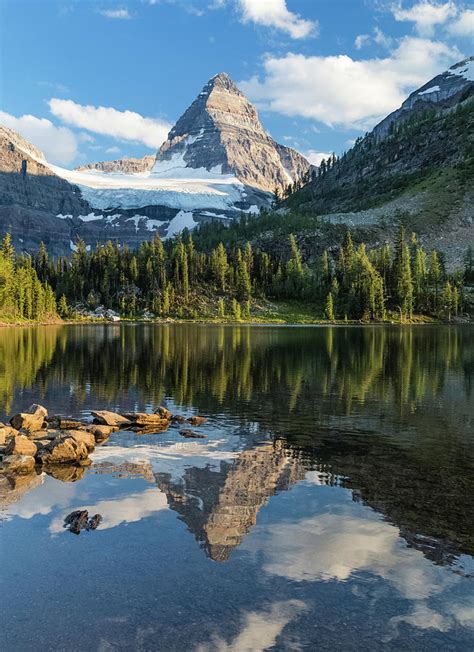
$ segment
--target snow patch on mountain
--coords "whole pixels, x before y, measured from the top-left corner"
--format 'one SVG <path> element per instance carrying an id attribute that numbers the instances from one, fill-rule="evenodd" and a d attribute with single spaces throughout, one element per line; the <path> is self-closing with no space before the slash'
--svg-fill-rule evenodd
<path id="1" fill-rule="evenodd" d="M 474 81 L 474 59 L 469 59 L 461 64 L 457 64 L 457 65 L 450 68 L 447 72 L 448 74 L 461 76 L 470 81 Z"/>
<path id="2" fill-rule="evenodd" d="M 170 221 L 165 239 L 172 237 L 186 228 L 192 230 L 197 224 L 194 219 L 192 212 L 188 212 L 180 210 L 178 214 Z"/>
<path id="3" fill-rule="evenodd" d="M 429 88 L 425 90 L 418 93 L 418 95 L 422 95 L 429 94 L 440 91 L 440 87 L 439 85 L 435 85 L 435 86 Z"/>

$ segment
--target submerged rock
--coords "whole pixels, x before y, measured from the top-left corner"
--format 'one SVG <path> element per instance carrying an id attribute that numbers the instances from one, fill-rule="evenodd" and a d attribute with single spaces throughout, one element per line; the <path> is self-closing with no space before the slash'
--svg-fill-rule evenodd
<path id="1" fill-rule="evenodd" d="M 180 435 L 186 438 L 207 438 L 207 436 L 203 434 L 197 433 L 189 429 L 185 429 L 180 431 Z"/>
<path id="2" fill-rule="evenodd" d="M 64 520 L 64 527 L 74 534 L 78 535 L 82 529 L 86 527 L 88 518 L 88 510 L 76 510 L 67 515 Z"/>
<path id="3" fill-rule="evenodd" d="M 172 420 L 172 422 L 180 424 L 184 423 L 186 420 L 186 418 L 184 416 L 180 415 L 173 415 Z"/>
<path id="4" fill-rule="evenodd" d="M 131 424 L 131 421 L 127 418 L 117 413 L 104 410 L 98 411 L 92 411 L 91 413 L 94 418 L 101 424 L 111 426 L 117 426 L 122 427 Z"/>
<path id="5" fill-rule="evenodd" d="M 208 420 L 207 418 L 198 415 L 194 415 L 185 420 L 189 423 L 194 426 L 200 426 Z"/>
<path id="6" fill-rule="evenodd" d="M 26 474 L 34 472 L 35 468 L 35 457 L 28 455 L 11 454 L 5 456 L 2 461 L 3 471 L 7 474 L 11 473 L 18 474 Z"/>
<path id="7" fill-rule="evenodd" d="M 64 527 L 74 534 L 78 535 L 84 529 L 88 531 L 97 529 L 97 528 L 102 520 L 102 516 L 100 514 L 96 514 L 89 519 L 87 510 L 76 510 L 67 515 L 64 520 Z"/>

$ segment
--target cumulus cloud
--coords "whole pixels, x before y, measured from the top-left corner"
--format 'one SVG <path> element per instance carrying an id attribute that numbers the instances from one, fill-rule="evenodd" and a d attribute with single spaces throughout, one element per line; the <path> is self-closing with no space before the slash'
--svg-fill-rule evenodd
<path id="1" fill-rule="evenodd" d="M 100 134 L 124 140 L 142 143 L 148 147 L 156 149 L 166 140 L 167 134 L 171 127 L 166 121 L 145 117 L 133 111 L 120 111 L 111 107 L 107 107 L 78 104 L 71 100 L 52 98 L 49 102 L 50 112 L 64 123 Z"/>
<path id="2" fill-rule="evenodd" d="M 290 53 L 282 57 L 269 56 L 264 63 L 264 79 L 254 77 L 239 84 L 242 90 L 262 108 L 291 116 L 299 116 L 320 121 L 330 126 L 339 125 L 361 129 L 368 129 L 384 116 L 398 107 L 411 91 L 463 57 L 458 49 L 439 42 L 413 37 L 404 37 L 388 57 L 382 58 L 355 60 L 346 55 L 330 56 L 308 56 Z"/>
<path id="3" fill-rule="evenodd" d="M 316 22 L 304 19 L 289 10 L 286 5 L 286 0 L 238 0 L 238 5 L 240 9 L 242 18 L 244 22 L 252 22 L 269 27 L 273 27 L 286 32 L 294 39 L 302 39 L 316 33 L 318 27 Z"/>
<path id="4" fill-rule="evenodd" d="M 0 111 L 0 124 L 10 128 L 16 131 L 27 140 L 43 151 L 47 160 L 60 165 L 66 165 L 72 162 L 76 157 L 78 153 L 78 140 L 75 134 L 69 128 L 56 126 L 49 119 L 41 118 L 28 114 L 16 117 L 6 112 Z"/>
<path id="5" fill-rule="evenodd" d="M 121 20 L 129 20 L 131 17 L 129 13 L 128 9 L 124 8 L 119 9 L 99 10 L 98 14 L 99 12 L 103 16 L 110 19 Z"/>
<path id="6" fill-rule="evenodd" d="M 448 25 L 447 30 L 451 35 L 458 37 L 474 37 L 474 10 L 469 9 L 460 13 L 456 20 L 455 20 Z"/>
<path id="7" fill-rule="evenodd" d="M 366 34 L 362 34 L 357 36 L 354 43 L 356 48 L 360 49 L 366 44 L 370 41 L 370 35 Z"/>
<path id="8" fill-rule="evenodd" d="M 308 610 L 307 604 L 300 600 L 294 599 L 275 603 L 265 610 L 248 612 L 244 617 L 241 630 L 229 644 L 224 639 L 216 637 L 212 640 L 211 645 L 203 644 L 198 645 L 196 652 L 210 652 L 210 650 L 218 650 L 222 652 L 248 651 L 259 652 L 273 648 L 276 644 L 285 627 L 302 613 Z"/>
<path id="9" fill-rule="evenodd" d="M 319 167 L 323 159 L 326 159 L 331 156 L 331 153 L 323 152 L 318 152 L 312 149 L 303 153 L 306 159 L 313 165 Z"/>
<path id="10" fill-rule="evenodd" d="M 397 21 L 406 21 L 413 22 L 419 34 L 423 36 L 431 36 L 434 32 L 436 26 L 444 23 L 457 14 L 457 9 L 455 3 L 450 0 L 445 3 L 434 3 L 424 0 L 407 9 L 403 9 L 402 4 L 398 3 L 392 7 L 392 13 Z"/>

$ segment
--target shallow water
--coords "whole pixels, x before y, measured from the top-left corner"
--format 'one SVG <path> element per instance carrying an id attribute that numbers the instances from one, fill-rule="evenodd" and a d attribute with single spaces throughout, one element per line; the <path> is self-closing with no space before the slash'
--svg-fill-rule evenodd
<path id="1" fill-rule="evenodd" d="M 164 403 L 175 413 L 208 415 L 209 421 L 199 429 L 208 439 L 185 440 L 174 426 L 162 434 L 139 436 L 129 432 L 116 433 L 92 455 L 93 465 L 86 470 L 66 468 L 0 486 L 1 611 L 2 650 L 356 650 L 465 650 L 474 649 L 474 459 L 473 410 L 474 338 L 470 327 L 359 328 L 169 325 L 91 325 L 0 330 L 0 420 L 35 401 L 46 405 L 51 413 L 88 418 L 91 409 L 150 410 Z M 99 529 L 76 536 L 63 528 L 64 516 L 81 507 L 104 516 Z"/>

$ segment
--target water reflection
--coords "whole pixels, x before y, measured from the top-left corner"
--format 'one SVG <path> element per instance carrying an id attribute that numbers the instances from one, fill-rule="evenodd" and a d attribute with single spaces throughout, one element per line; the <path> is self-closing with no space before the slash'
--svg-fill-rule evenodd
<path id="1" fill-rule="evenodd" d="M 41 399 L 52 411 L 76 417 L 100 406 L 124 411 L 148 409 L 165 401 L 173 412 L 204 414 L 210 418 L 202 428 L 208 439 L 184 442 L 177 427 L 155 436 L 115 432 L 105 446 L 96 448 L 91 468 L 59 467 L 37 475 L 0 480 L 0 506 L 5 546 L 17 546 L 28 576 L 50 591 L 57 569 L 68 572 L 72 544 L 85 554 L 74 558 L 78 595 L 61 595 L 60 615 L 80 606 L 91 624 L 77 649 L 166 649 L 225 650 L 292 649 L 336 646 L 378 648 L 468 649 L 474 634 L 474 589 L 472 584 L 474 544 L 474 451 L 472 429 L 472 382 L 474 343 L 469 328 L 297 328 L 112 325 L 15 330 L 0 329 L 0 396 L 4 413 Z M 63 527 L 65 515 L 79 508 L 104 517 L 94 536 L 68 537 Z M 45 632 L 45 648 L 62 646 L 49 600 L 39 612 Z M 5 591 L 27 590 L 14 559 L 3 580 Z M 19 631 L 12 620 L 5 623 L 5 638 L 28 650 L 30 630 Z M 13 598 L 6 609 L 24 616 L 22 600 Z M 90 595 L 103 606 L 100 614 L 87 606 Z M 25 368 L 17 375 L 10 345 Z M 22 541 L 33 541 L 36 554 L 31 552 Z M 111 568 L 101 562 L 105 549 Z M 183 624 L 182 612 L 193 615 Z"/>

